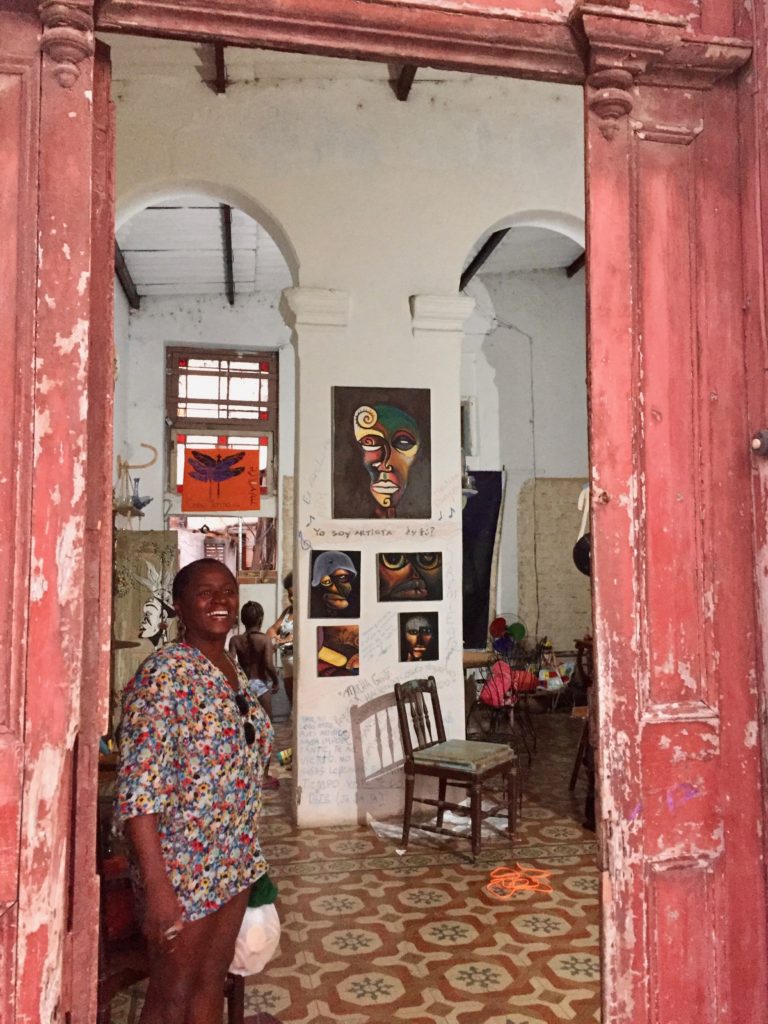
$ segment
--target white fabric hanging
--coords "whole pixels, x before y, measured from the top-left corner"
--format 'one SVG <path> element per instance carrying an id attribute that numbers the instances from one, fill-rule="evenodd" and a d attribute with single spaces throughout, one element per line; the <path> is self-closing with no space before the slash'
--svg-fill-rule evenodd
<path id="1" fill-rule="evenodd" d="M 578 497 L 577 506 L 582 513 L 580 528 L 577 538 L 577 541 L 584 536 L 588 529 L 589 523 L 589 484 L 584 484 Z"/>

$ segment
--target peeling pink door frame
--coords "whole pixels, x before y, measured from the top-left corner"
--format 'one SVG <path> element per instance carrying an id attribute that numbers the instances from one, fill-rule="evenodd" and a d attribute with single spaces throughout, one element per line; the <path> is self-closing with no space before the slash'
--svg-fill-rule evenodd
<path id="1" fill-rule="evenodd" d="M 690 70 L 688 89 L 616 75 L 611 100 L 627 110 L 610 133 L 588 115 L 588 250 L 590 254 L 590 393 L 594 602 L 599 686 L 604 1019 L 614 1024 L 665 1024 L 672 1021 L 763 1023 L 766 1003 L 766 943 L 755 611 L 752 577 L 749 428 L 744 400 L 746 390 L 738 138 L 736 132 L 739 91 L 730 77 L 703 89 Z M 586 91 L 587 107 L 594 113 L 605 98 L 603 78 Z"/>
<path id="2" fill-rule="evenodd" d="M 2 335 L 4 365 L 14 368 L 9 395 L 2 391 L 3 408 L 15 411 L 3 421 L 0 501 L 9 549 L 0 541 L 3 564 L 11 567 L 8 602 L 13 611 L 3 645 L 8 671 L 10 701 L 0 721 L 1 797 L 3 819 L 0 846 L 0 898 L 9 910 L 0 916 L 0 1015 L 4 1021 L 94 1023 L 99 899 L 94 857 L 98 737 L 105 731 L 108 676 L 111 557 L 111 441 L 111 378 L 113 361 L 111 312 L 112 146 L 108 64 L 102 52 L 96 60 L 89 4 L 41 5 L 44 29 L 36 5 L 17 0 L 0 14 L 0 71 L 8 146 L 3 167 L 10 187 L 0 202 L 5 227 L 16 222 L 16 231 L 4 232 L 1 288 L 11 288 L 4 311 L 13 330 Z M 13 893 L 7 868 L 19 865 Z M 6 757 L 15 749 L 18 766 L 12 771 Z M 7 845 L 15 821 L 15 857 Z"/>

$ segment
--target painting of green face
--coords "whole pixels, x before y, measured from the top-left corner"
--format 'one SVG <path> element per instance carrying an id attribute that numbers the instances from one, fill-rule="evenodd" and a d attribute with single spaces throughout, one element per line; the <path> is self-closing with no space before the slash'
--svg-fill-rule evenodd
<path id="1" fill-rule="evenodd" d="M 388 388 L 382 389 L 334 387 L 334 518 L 376 517 L 429 518 L 431 514 L 430 420 L 430 392 L 426 389 Z"/>
<path id="2" fill-rule="evenodd" d="M 419 432 L 415 420 L 401 409 L 382 403 L 375 406 L 362 406 L 354 412 L 354 432 L 362 453 L 363 461 L 370 478 L 370 490 L 373 498 L 383 510 L 396 509 L 405 492 L 411 467 L 419 452 Z"/>

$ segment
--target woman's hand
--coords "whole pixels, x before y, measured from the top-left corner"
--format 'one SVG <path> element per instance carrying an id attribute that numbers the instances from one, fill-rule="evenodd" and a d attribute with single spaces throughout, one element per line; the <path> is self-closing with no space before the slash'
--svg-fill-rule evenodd
<path id="1" fill-rule="evenodd" d="M 157 827 L 157 815 L 140 815 L 126 820 L 125 829 L 137 858 L 145 896 L 145 911 L 142 930 L 149 946 L 171 950 L 174 940 L 184 926 L 181 905 L 165 869 Z"/>
<path id="2" fill-rule="evenodd" d="M 164 885 L 155 886 L 152 891 L 147 891 L 147 905 L 142 927 L 143 934 L 150 947 L 173 949 L 173 942 L 184 926 L 181 907 L 175 892 L 169 882 Z"/>

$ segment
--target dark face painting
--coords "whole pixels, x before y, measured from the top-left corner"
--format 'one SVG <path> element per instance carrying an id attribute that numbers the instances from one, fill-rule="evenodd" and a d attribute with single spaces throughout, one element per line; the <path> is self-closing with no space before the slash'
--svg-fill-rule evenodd
<path id="1" fill-rule="evenodd" d="M 380 601 L 404 601 L 437 600 L 442 599 L 443 594 L 442 579 L 442 554 L 438 552 L 379 553 L 377 558 L 378 566 L 378 592 Z"/>
<path id="2" fill-rule="evenodd" d="M 360 613 L 360 552 L 324 551 L 312 552 L 310 575 L 310 618 L 357 618 Z"/>
<path id="3" fill-rule="evenodd" d="M 432 661 L 438 659 L 438 615 L 434 612 L 416 614 L 404 613 L 399 616 L 400 638 L 400 661 L 411 662 Z"/>
<path id="4" fill-rule="evenodd" d="M 426 389 L 408 389 L 334 388 L 334 476 L 333 513 L 335 518 L 429 518 L 431 513 L 430 430 L 430 392 Z"/>
<path id="5" fill-rule="evenodd" d="M 359 628 L 356 624 L 355 625 L 317 627 L 317 671 L 319 676 L 347 676 L 359 674 Z"/>

